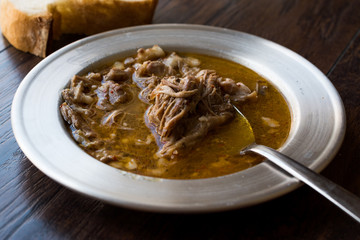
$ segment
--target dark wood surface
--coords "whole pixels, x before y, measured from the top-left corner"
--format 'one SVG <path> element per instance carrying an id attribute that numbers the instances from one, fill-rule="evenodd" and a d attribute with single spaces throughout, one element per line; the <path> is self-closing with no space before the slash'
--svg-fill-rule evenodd
<path id="1" fill-rule="evenodd" d="M 360 225 L 307 186 L 303 186 L 287 195 L 265 203 L 247 208 L 218 213 L 185 215 L 142 212 L 113 206 L 82 196 L 63 187 L 50 179 L 36 168 L 26 157 L 17 144 L 12 132 L 10 118 L 12 99 L 18 86 L 24 77 L 41 59 L 13 48 L 6 39 L 0 36 L 0 239 L 337 239 L 360 239 Z M 154 18 L 153 23 L 188 23 L 210 25 L 224 27 L 249 33 L 274 41 L 300 54 L 319 68 L 331 81 L 340 93 L 346 109 L 347 125 L 345 140 L 338 154 L 322 174 L 360 197 L 360 0 L 354 0 L 217 0 L 160 0 Z M 77 36 L 66 36 L 54 44 L 54 50 L 78 38 Z"/>

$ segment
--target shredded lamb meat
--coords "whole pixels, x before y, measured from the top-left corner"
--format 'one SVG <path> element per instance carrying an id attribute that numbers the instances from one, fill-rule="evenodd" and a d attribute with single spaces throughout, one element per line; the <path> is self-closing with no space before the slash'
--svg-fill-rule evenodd
<path id="1" fill-rule="evenodd" d="M 207 135 L 209 131 L 229 121 L 234 118 L 234 112 L 231 102 L 242 102 L 250 98 L 256 98 L 256 92 L 251 92 L 249 88 L 243 84 L 228 78 L 222 78 L 213 70 L 201 70 L 199 67 L 200 63 L 197 59 L 191 58 L 183 58 L 174 53 L 165 58 L 158 58 L 164 56 L 163 51 L 159 51 L 158 46 L 153 46 L 162 54 L 155 55 L 152 53 L 156 50 L 139 50 L 136 59 L 143 59 L 147 61 L 137 63 L 136 70 L 133 75 L 133 79 L 142 90 L 139 97 L 145 102 L 151 104 L 145 116 L 147 122 L 159 141 L 160 149 L 158 153 L 159 157 L 169 157 L 179 154 L 184 153 L 191 148 Z M 148 56 L 144 56 L 147 52 L 152 52 Z"/>
<path id="2" fill-rule="evenodd" d="M 112 138 L 106 137 L 97 137 L 102 134 L 98 126 L 115 126 L 119 129 L 126 130 L 133 130 L 139 125 L 129 126 L 134 120 L 125 120 L 138 113 L 127 106 L 133 101 L 140 88 L 139 98 L 145 103 L 150 105 L 145 114 L 145 122 L 152 131 L 159 146 L 158 157 L 165 157 L 169 158 L 184 154 L 203 139 L 210 131 L 234 118 L 235 114 L 232 106 L 232 102 L 240 103 L 248 99 L 257 98 L 257 93 L 252 91 L 245 85 L 228 78 L 224 78 L 218 75 L 214 70 L 200 69 L 200 60 L 189 57 L 181 57 L 174 52 L 167 55 L 159 46 L 155 45 L 151 48 L 138 50 L 136 56 L 128 58 L 102 73 L 90 73 L 85 76 L 73 76 L 69 88 L 63 90 L 62 95 L 65 102 L 59 107 L 64 118 L 74 129 L 73 134 L 76 141 L 86 148 L 93 148 L 97 158 L 107 160 L 116 158 L 111 154 L 100 148 L 102 144 L 112 145 Z"/>

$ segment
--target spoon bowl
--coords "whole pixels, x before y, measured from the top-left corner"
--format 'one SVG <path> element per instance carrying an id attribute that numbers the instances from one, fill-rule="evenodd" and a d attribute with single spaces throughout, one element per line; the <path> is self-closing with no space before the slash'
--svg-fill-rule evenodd
<path id="1" fill-rule="evenodd" d="M 251 125 L 247 119 L 237 107 L 234 104 L 233 107 L 238 114 L 242 131 L 241 135 L 246 138 L 246 145 L 241 151 L 241 153 L 252 152 L 259 154 L 288 173 L 309 186 L 325 197 L 357 221 L 360 222 L 360 198 L 346 190 L 340 186 L 289 157 L 271 148 L 262 145 L 256 144 L 254 134 Z"/>

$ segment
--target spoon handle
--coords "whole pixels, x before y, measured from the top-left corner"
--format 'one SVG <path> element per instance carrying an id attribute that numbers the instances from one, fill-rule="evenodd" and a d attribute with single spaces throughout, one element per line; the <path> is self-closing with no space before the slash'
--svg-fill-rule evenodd
<path id="1" fill-rule="evenodd" d="M 254 152 L 263 156 L 290 174 L 314 189 L 332 202 L 337 206 L 348 214 L 352 217 L 357 221 L 360 222 L 360 198 L 349 192 L 340 186 L 334 183 L 328 179 L 304 166 L 292 159 L 271 148 L 261 145 L 253 144 L 246 150 Z"/>

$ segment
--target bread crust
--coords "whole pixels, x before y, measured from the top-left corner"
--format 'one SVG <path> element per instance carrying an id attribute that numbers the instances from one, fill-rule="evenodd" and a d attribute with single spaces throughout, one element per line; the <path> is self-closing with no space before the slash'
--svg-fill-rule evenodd
<path id="1" fill-rule="evenodd" d="M 100 0 L 72 0 L 70 1 L 59 1 L 49 7 L 51 13 L 61 15 L 60 25 L 61 33 L 82 34 L 91 35 L 113 29 L 130 26 L 147 24 L 151 23 L 157 2 L 157 0 L 129 1 L 113 0 L 102 1 Z"/>
<path id="2" fill-rule="evenodd" d="M 10 1 L 6 0 L 2 0 L 0 4 L 0 26 L 3 34 L 12 45 L 16 48 L 25 52 L 29 52 L 33 54 L 41 57 L 45 57 L 50 34 L 51 30 L 52 20 L 52 15 L 46 12 L 40 14 L 32 15 L 28 15 L 18 10 Z"/>
<path id="3" fill-rule="evenodd" d="M 0 25 L 3 34 L 12 45 L 18 49 L 41 57 L 45 57 L 49 41 L 53 38 L 58 39 L 63 33 L 76 34 L 84 34 L 89 35 L 113 29 L 130 26 L 147 24 L 151 23 L 152 19 L 158 0 L 129 1 L 115 0 L 60 0 L 50 4 L 47 7 L 47 11 L 38 14 L 30 15 L 19 10 L 12 4 L 11 0 L 1 0 L 0 5 Z"/>

